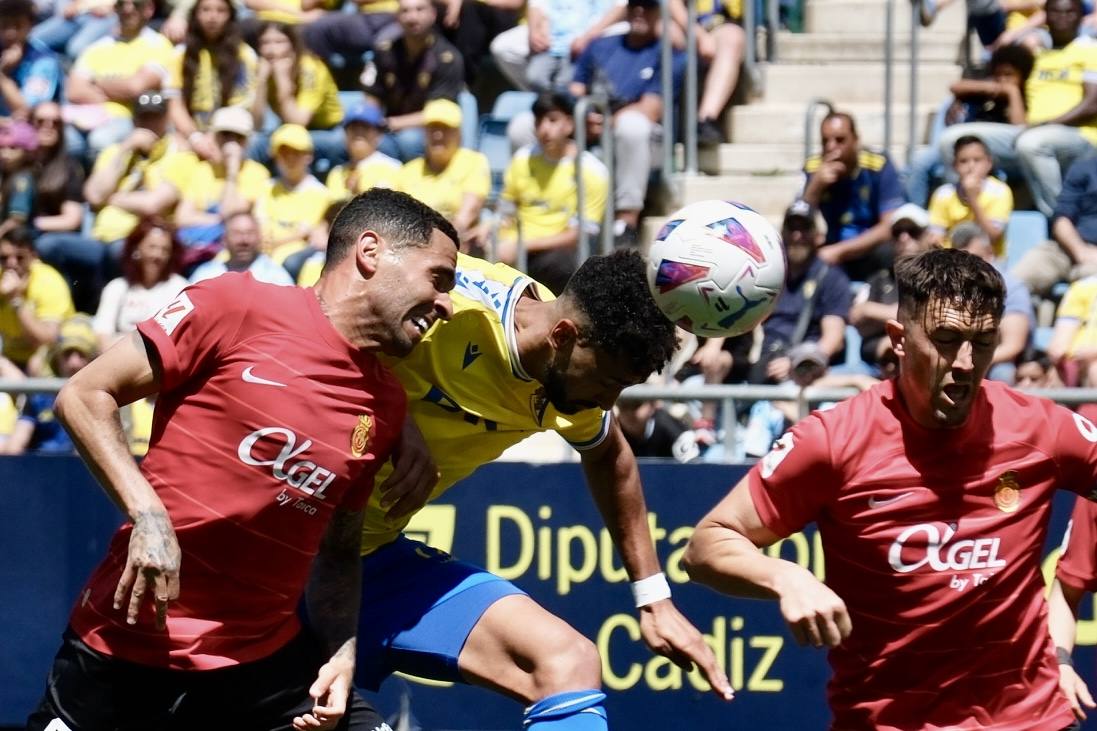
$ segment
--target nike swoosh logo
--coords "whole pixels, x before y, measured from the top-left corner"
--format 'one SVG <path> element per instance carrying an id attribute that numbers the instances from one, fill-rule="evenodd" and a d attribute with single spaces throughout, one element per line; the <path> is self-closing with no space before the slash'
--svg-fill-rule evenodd
<path id="1" fill-rule="evenodd" d="M 884 499 L 879 499 L 874 496 L 868 499 L 868 508 L 873 509 L 883 507 L 900 501 L 914 494 L 913 492 L 906 492 L 899 495 Z"/>
<path id="2" fill-rule="evenodd" d="M 248 366 L 242 373 L 242 380 L 249 383 L 280 387 L 286 387 L 286 384 L 260 377 L 253 374 L 253 370 L 254 366 Z"/>

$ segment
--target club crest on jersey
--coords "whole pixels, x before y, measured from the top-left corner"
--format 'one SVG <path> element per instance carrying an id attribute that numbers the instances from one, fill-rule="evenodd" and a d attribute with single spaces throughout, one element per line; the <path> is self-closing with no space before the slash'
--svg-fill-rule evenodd
<path id="1" fill-rule="evenodd" d="M 1013 513 L 1019 508 L 1021 500 L 1021 488 L 1017 479 L 1017 471 L 1009 470 L 1000 475 L 994 493 L 994 501 L 999 510 L 1006 513 Z"/>
<path id="2" fill-rule="evenodd" d="M 374 421 L 371 415 L 360 415 L 351 436 L 351 453 L 353 457 L 358 458 L 362 457 L 368 449 L 373 430 Z"/>

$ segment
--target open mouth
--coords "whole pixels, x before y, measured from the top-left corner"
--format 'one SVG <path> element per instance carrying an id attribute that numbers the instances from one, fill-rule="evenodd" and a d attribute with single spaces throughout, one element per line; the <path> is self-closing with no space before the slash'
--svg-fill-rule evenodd
<path id="1" fill-rule="evenodd" d="M 426 317 L 420 316 L 411 318 L 411 322 L 412 324 L 418 332 L 420 336 L 424 335 L 430 327 L 430 322 Z"/>
<path id="2" fill-rule="evenodd" d="M 967 384 L 951 384 L 943 388 L 943 393 L 953 404 L 957 404 L 966 400 L 971 390 L 971 386 Z"/>

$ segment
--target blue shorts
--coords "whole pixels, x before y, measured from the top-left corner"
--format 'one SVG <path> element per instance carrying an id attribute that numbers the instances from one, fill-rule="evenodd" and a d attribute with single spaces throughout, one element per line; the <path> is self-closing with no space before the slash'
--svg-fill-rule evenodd
<path id="1" fill-rule="evenodd" d="M 521 589 L 475 565 L 456 560 L 447 553 L 402 536 L 395 541 L 362 558 L 362 593 L 357 642 L 356 686 L 376 691 L 386 677 L 396 671 L 442 681 L 465 682 L 458 669 L 458 657 L 468 636 L 488 607 L 504 596 L 526 594 Z"/>

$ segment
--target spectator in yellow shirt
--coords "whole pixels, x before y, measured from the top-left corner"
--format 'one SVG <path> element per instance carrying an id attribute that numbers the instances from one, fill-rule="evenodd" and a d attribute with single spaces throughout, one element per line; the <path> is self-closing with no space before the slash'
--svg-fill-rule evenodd
<path id="1" fill-rule="evenodd" d="M 436 99 L 425 104 L 423 118 L 426 134 L 425 156 L 406 163 L 400 172 L 398 189 L 417 198 L 439 212 L 453 224 L 460 235 L 463 251 L 478 243 L 477 233 L 481 210 L 491 187 L 489 161 L 482 153 L 460 147 L 462 114 L 458 104 L 446 99 Z"/>
<path id="2" fill-rule="evenodd" d="M 931 231 L 945 247 L 951 247 L 951 232 L 961 222 L 975 222 L 993 244 L 995 257 L 1003 261 L 1006 256 L 1005 228 L 1013 208 L 1013 197 L 1009 185 L 989 175 L 993 167 L 993 160 L 985 143 L 977 137 L 968 135 L 958 139 L 954 146 L 953 167 L 959 181 L 955 184 L 947 183 L 939 187 L 932 196 L 929 209 Z"/>
<path id="3" fill-rule="evenodd" d="M 27 229 L 19 227 L 10 230 L 0 237 L 0 339 L 3 345 L 2 355 L 26 372 L 31 358 L 39 348 L 56 340 L 61 322 L 74 314 L 69 288 L 60 273 L 37 258 Z"/>
<path id="4" fill-rule="evenodd" d="M 326 182 L 333 201 L 346 200 L 373 187 L 396 188 L 400 166 L 399 161 L 379 151 L 378 147 L 383 136 L 385 124 L 383 113 L 377 105 L 367 101 L 351 107 L 344 117 L 344 131 L 349 163 L 335 167 L 329 172 Z"/>
<path id="5" fill-rule="evenodd" d="M 577 151 L 571 136 L 574 130 L 573 105 L 570 97 L 557 93 L 546 93 L 539 96 L 533 106 L 537 144 L 521 148 L 514 156 L 505 173 L 501 199 L 515 209 L 515 221 L 500 228 L 497 243 L 497 257 L 505 263 L 513 264 L 517 261 L 520 244 L 528 254 L 527 274 L 559 294 L 577 267 L 577 247 L 580 229 L 579 204 L 575 182 Z M 608 190 L 608 170 L 590 153 L 584 152 L 581 165 L 586 199 L 582 204 L 583 224 L 591 234 L 596 234 L 604 214 Z"/>
<path id="6" fill-rule="evenodd" d="M 278 174 L 256 205 L 254 213 L 261 226 L 264 252 L 270 255 L 278 264 L 282 264 L 287 257 L 306 248 L 308 235 L 322 219 L 330 203 L 330 194 L 323 184 L 308 171 L 313 157 L 312 141 L 306 129 L 299 125 L 284 125 L 275 131 L 271 138 L 270 153 L 274 158 Z"/>
<path id="7" fill-rule="evenodd" d="M 257 57 L 255 51 L 242 40 L 237 22 L 236 5 L 229 0 L 197 0 L 188 15 L 187 32 L 184 43 L 174 51 L 167 93 L 170 99 L 170 119 L 176 133 L 188 140 L 192 149 L 205 161 L 216 155 L 212 138 L 201 134 L 208 129 L 211 116 L 219 107 L 237 106 L 252 109 L 256 92 Z"/>
<path id="8" fill-rule="evenodd" d="M 69 134 L 70 149 L 75 154 L 87 153 L 87 158 L 93 160 L 109 145 L 121 141 L 133 127 L 133 109 L 135 101 L 143 94 L 161 90 L 167 82 L 172 53 L 171 42 L 147 25 L 154 12 L 153 0 L 116 0 L 115 7 L 118 20 L 117 33 L 92 44 L 77 58 L 69 74 L 65 89 L 69 107 L 67 117 L 72 123 L 70 129 L 81 134 Z M 86 148 L 77 148 L 77 144 L 86 144 Z"/>
<path id="9" fill-rule="evenodd" d="M 1071 284 L 1059 307 L 1052 337 L 1047 349 L 1048 356 L 1057 367 L 1066 386 L 1097 387 L 1097 277 L 1090 276 L 1078 280 Z"/>
<path id="10" fill-rule="evenodd" d="M 343 133 L 339 126 L 343 118 L 343 110 L 338 98 L 338 90 L 329 70 L 321 59 L 304 50 L 297 29 L 283 23 L 268 21 L 259 26 L 257 91 L 252 109 L 255 120 L 265 120 L 272 111 L 279 123 L 299 125 L 310 131 L 317 157 L 333 165 L 345 163 L 347 159 Z M 264 124 L 264 134 L 257 135 L 248 156 L 265 163 L 269 161 L 267 157 L 268 127 Z"/>

